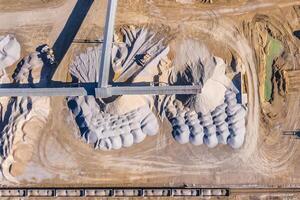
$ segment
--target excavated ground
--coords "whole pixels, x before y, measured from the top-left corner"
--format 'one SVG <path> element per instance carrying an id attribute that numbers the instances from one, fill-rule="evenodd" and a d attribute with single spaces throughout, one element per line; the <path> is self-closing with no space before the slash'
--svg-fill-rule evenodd
<path id="1" fill-rule="evenodd" d="M 229 66 L 228 73 L 243 65 L 246 73 L 245 85 L 248 95 L 248 118 L 246 142 L 240 150 L 234 150 L 224 145 L 210 150 L 204 146 L 181 145 L 175 142 L 171 134 L 170 125 L 166 122 L 161 123 L 161 132 L 156 136 L 148 138 L 143 142 L 130 148 L 109 152 L 96 151 L 81 141 L 76 136 L 76 127 L 63 97 L 51 98 L 51 112 L 47 123 L 41 127 L 40 122 L 32 121 L 23 127 L 24 132 L 36 131 L 39 136 L 32 145 L 31 157 L 24 159 L 13 167 L 11 172 L 20 181 L 20 185 L 51 186 L 74 186 L 78 185 L 117 186 L 182 186 L 183 184 L 213 187 L 231 186 L 242 187 L 268 186 L 275 187 L 300 187 L 300 152 L 299 141 L 291 136 L 283 135 L 283 131 L 300 128 L 300 94 L 282 91 L 274 79 L 273 102 L 264 102 L 264 92 L 265 40 L 268 34 L 282 42 L 286 56 L 281 56 L 281 64 L 271 66 L 286 70 L 299 70 L 299 40 L 293 35 L 294 31 L 299 30 L 300 2 L 295 0 L 238 1 L 239 3 L 205 5 L 198 3 L 186 4 L 174 3 L 174 1 L 126 1 L 120 0 L 117 18 L 117 26 L 132 24 L 137 25 L 149 25 L 154 29 L 167 34 L 171 44 L 182 38 L 193 37 L 205 43 L 215 56 L 222 57 Z M 11 7 L 11 1 L 0 1 L 0 34 L 14 33 L 21 43 L 24 56 L 33 51 L 39 45 L 45 43 L 53 45 L 64 25 L 76 2 L 67 0 L 47 1 L 30 0 L 30 6 L 21 3 Z M 106 5 L 105 0 L 96 0 L 75 39 L 97 39 L 102 35 Z M 55 74 L 54 80 L 69 81 L 68 68 L 72 58 L 87 47 L 96 44 L 85 44 L 73 43 Z M 26 153 L 26 145 L 18 147 Z M 279 80 L 284 81 L 286 77 L 280 76 Z M 14 69 L 9 69 L 10 74 Z"/>
<path id="2" fill-rule="evenodd" d="M 22 11 L 27 10 L 29 11 L 35 9 L 39 9 L 45 7 L 45 6 L 50 7 L 58 7 L 62 5 L 64 1 L 65 0 L 12 0 L 8 1 L 4 0 L 0 0 L 0 10 L 3 11 L 12 11 L 10 12 L 17 11 Z"/>

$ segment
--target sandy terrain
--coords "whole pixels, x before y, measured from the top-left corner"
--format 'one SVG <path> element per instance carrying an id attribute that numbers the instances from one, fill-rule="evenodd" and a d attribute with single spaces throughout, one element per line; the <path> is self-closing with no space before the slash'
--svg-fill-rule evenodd
<path id="1" fill-rule="evenodd" d="M 8 1 L 2 0 L 0 2 L 0 7 L 1 11 L 6 11 L 6 12 L 19 10 L 19 11 L 39 9 L 44 7 L 47 6 L 53 7 L 57 7 L 61 6 L 64 0 L 12 0 Z"/>
<path id="2" fill-rule="evenodd" d="M 46 123 L 40 129 L 40 122 L 30 120 L 23 128 L 24 132 L 38 132 L 38 138 L 33 142 L 29 153 L 18 154 L 23 158 L 22 164 L 14 165 L 11 172 L 22 186 L 34 185 L 39 186 L 76 186 L 80 185 L 117 186 L 182 186 L 183 184 L 212 187 L 300 187 L 300 152 L 299 141 L 293 137 L 283 135 L 282 131 L 300 128 L 300 94 L 296 92 L 274 97 L 285 103 L 271 104 L 262 100 L 261 96 L 264 61 L 263 42 L 264 34 L 270 32 L 284 44 L 284 49 L 291 59 L 284 59 L 284 70 L 299 70 L 299 40 L 293 36 L 293 31 L 299 30 L 300 0 L 264 0 L 246 1 L 237 3 L 204 5 L 199 3 L 186 4 L 174 3 L 174 1 L 126 1 L 120 0 L 117 18 L 117 26 L 130 24 L 141 25 L 148 25 L 168 35 L 171 43 L 183 38 L 193 37 L 205 43 L 213 54 L 223 58 L 232 68 L 241 67 L 246 73 L 245 87 L 248 94 L 248 109 L 246 142 L 240 150 L 234 150 L 224 145 L 210 150 L 204 146 L 181 145 L 175 142 L 170 131 L 170 124 L 166 121 L 162 122 L 160 133 L 129 149 L 107 152 L 96 151 L 81 141 L 76 136 L 77 128 L 67 107 L 65 98 L 51 98 L 50 115 Z M 60 0 L 47 2 L 31 0 L 30 7 L 17 3 L 14 9 L 5 1 L 0 0 L 0 34 L 14 33 L 21 43 L 24 56 L 33 51 L 39 45 L 45 43 L 54 44 L 75 4 L 75 0 Z M 106 4 L 105 0 L 95 0 L 75 39 L 98 39 L 102 34 Z M 73 43 L 61 63 L 54 76 L 55 80 L 65 81 L 70 79 L 67 69 L 73 57 L 91 44 L 83 44 Z M 19 149 L 29 150 L 26 145 L 20 144 Z M 242 194 L 234 199 L 244 199 Z M 290 84 L 300 84 L 296 81 Z"/>

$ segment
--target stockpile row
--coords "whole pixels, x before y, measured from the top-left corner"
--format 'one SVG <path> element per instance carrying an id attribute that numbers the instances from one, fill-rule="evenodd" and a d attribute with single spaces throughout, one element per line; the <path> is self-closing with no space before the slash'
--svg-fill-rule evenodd
<path id="1" fill-rule="evenodd" d="M 68 98 L 69 107 L 74 115 L 82 137 L 87 142 L 94 145 L 96 149 L 106 150 L 117 149 L 124 147 L 130 147 L 135 143 L 139 143 L 143 141 L 147 135 L 154 135 L 158 133 L 159 127 L 158 121 L 150 108 L 148 104 L 140 104 L 140 102 L 126 102 L 127 95 L 118 97 L 117 101 L 121 99 L 128 104 L 136 104 L 133 110 L 130 105 L 123 115 L 110 114 L 107 110 L 100 108 L 96 101 L 103 101 L 94 97 L 72 97 Z M 142 78 L 148 77 L 152 80 L 158 65 L 162 59 L 166 57 L 169 49 L 164 43 L 164 39 L 160 37 L 153 32 L 145 28 L 123 27 L 121 30 L 122 39 L 115 41 L 112 50 L 112 63 L 111 67 L 114 74 L 113 81 L 118 82 L 126 82 L 130 83 L 136 79 L 146 81 Z M 74 61 L 70 66 L 70 72 L 75 82 L 82 83 L 94 83 L 98 81 L 99 73 L 98 71 L 101 57 L 102 45 L 96 47 L 88 48 L 86 52 L 82 53 L 74 59 Z M 118 106 L 122 107 L 124 105 L 116 103 L 114 109 L 118 110 Z M 114 102 L 110 102 L 106 104 L 107 107 Z M 115 40 L 118 38 L 116 34 Z"/>
<path id="2" fill-rule="evenodd" d="M 169 104 L 167 110 L 167 116 L 171 123 L 173 128 L 172 133 L 176 141 L 182 144 L 190 143 L 197 146 L 197 145 L 206 144 L 210 148 L 216 147 L 219 144 L 228 144 L 233 148 L 237 148 L 241 147 L 244 141 L 246 130 L 245 123 L 246 110 L 242 105 L 237 103 L 236 94 L 229 90 L 225 93 L 224 103 L 215 108 L 212 112 L 204 113 L 196 113 L 195 111 L 183 106 L 181 102 L 177 100 L 173 101 L 173 103 Z"/>
<path id="3" fill-rule="evenodd" d="M 123 147 L 129 147 L 134 144 L 142 142 L 148 134 L 150 136 L 157 134 L 159 129 L 157 119 L 149 107 L 145 106 L 138 108 L 122 115 L 118 115 L 101 112 L 99 107 L 96 102 L 94 97 L 76 97 L 69 100 L 69 105 L 75 117 L 76 122 L 80 129 L 82 138 L 89 144 L 93 144 L 96 149 L 106 150 L 119 149 Z"/>

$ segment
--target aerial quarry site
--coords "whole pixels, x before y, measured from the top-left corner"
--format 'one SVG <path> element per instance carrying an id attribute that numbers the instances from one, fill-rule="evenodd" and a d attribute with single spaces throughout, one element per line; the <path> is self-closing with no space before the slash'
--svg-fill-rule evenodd
<path id="1" fill-rule="evenodd" d="M 0 0 L 0 184 L 0 198 L 14 199 L 85 198 L 94 199 L 123 197 L 129 199 L 136 197 L 154 199 L 160 198 L 235 199 L 300 199 L 300 4 L 300 0 Z"/>

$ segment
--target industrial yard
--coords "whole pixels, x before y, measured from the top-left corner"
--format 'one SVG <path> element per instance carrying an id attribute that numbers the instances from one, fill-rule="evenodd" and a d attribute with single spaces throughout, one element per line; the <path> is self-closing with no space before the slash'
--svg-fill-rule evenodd
<path id="1" fill-rule="evenodd" d="M 229 193 L 227 199 L 298 199 L 300 184 L 300 59 L 299 55 L 300 1 L 296 0 L 223 0 L 204 1 L 196 0 L 152 0 L 118 0 L 112 45 L 109 57 L 105 57 L 105 46 L 106 16 L 110 1 L 102 0 L 0 0 L 0 54 L 1 154 L 1 185 L 5 188 L 78 188 L 87 196 L 87 188 L 104 188 L 110 191 L 99 191 L 107 196 L 112 192 L 108 188 L 132 188 L 140 190 L 130 196 L 151 196 L 147 188 L 167 189 L 166 193 L 157 192 L 157 196 L 175 196 L 179 193 L 174 188 L 195 189 L 194 193 L 180 193 L 189 196 L 215 196 L 202 188 L 225 188 Z M 24 95 L 16 97 L 4 93 L 20 87 L 28 88 L 55 88 L 47 94 L 58 92 L 71 95 Z M 110 72 L 106 76 L 111 85 L 113 89 L 94 91 L 106 78 L 102 73 L 103 58 L 107 58 Z M 133 90 L 148 82 L 147 89 Z M 115 189 L 112 196 L 126 193 Z M 141 93 L 125 94 L 123 87 L 128 91 Z M 70 92 L 71 88 L 77 88 L 73 96 Z M 60 191 L 53 189 L 57 197 Z"/>

